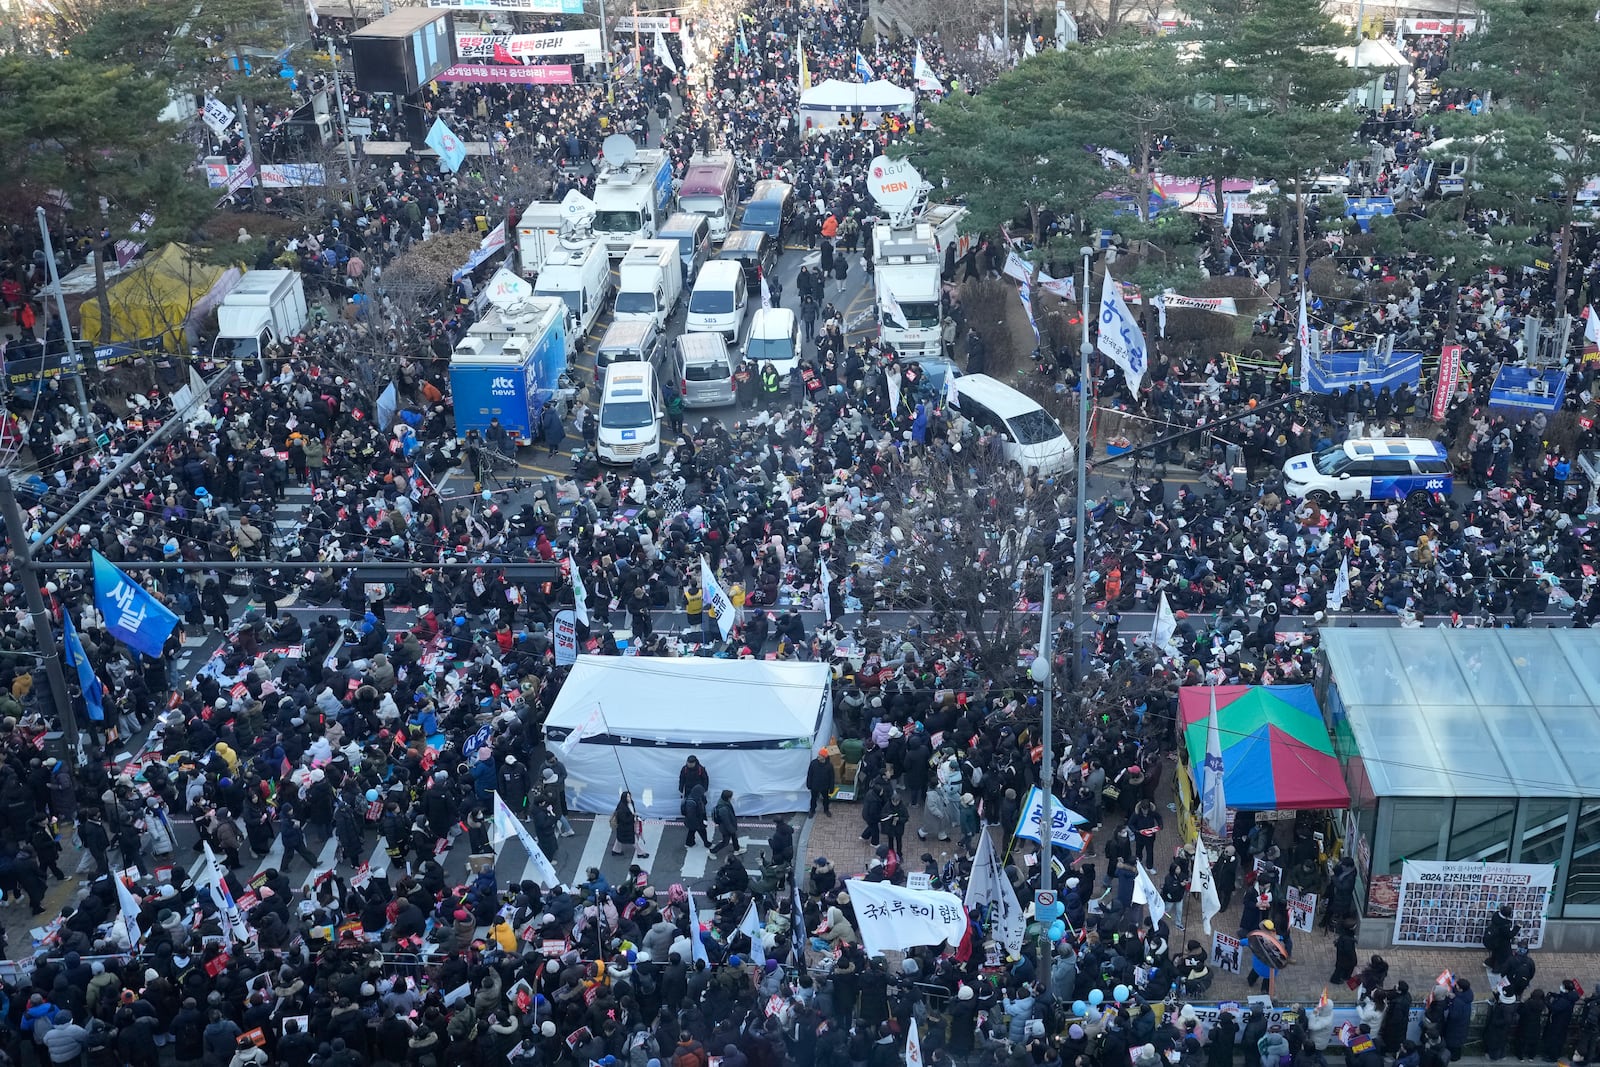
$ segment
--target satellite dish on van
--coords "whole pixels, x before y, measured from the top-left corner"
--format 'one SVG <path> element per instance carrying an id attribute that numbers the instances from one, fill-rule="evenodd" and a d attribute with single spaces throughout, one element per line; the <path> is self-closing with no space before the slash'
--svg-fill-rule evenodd
<path id="1" fill-rule="evenodd" d="M 574 188 L 568 192 L 561 202 L 560 207 L 564 218 L 571 224 L 575 225 L 588 220 L 595 214 L 597 207 L 593 201 Z"/>
<path id="2" fill-rule="evenodd" d="M 908 160 L 891 160 L 886 156 L 880 155 L 870 160 L 868 190 L 877 205 L 887 213 L 894 214 L 907 207 L 914 201 L 923 183 L 922 176 Z"/>
<path id="3" fill-rule="evenodd" d="M 602 145 L 602 157 L 612 168 L 621 169 L 633 161 L 637 152 L 637 147 L 630 138 L 622 134 L 613 134 L 605 139 Z"/>

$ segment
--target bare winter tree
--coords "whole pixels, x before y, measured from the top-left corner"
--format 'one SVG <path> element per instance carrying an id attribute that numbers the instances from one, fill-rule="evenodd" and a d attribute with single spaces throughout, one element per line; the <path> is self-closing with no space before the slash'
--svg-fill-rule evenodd
<path id="1" fill-rule="evenodd" d="M 944 628 L 961 630 L 976 642 L 985 660 L 995 666 L 1014 663 L 1017 650 L 1034 637 L 1026 629 L 1023 602 L 1037 602 L 1042 593 L 1042 562 L 1056 550 L 1060 529 L 1058 519 L 1071 502 L 1059 486 L 1026 475 L 1001 455 L 997 440 L 969 424 L 960 424 L 924 448 L 913 448 L 891 470 L 882 500 L 850 535 L 860 541 L 858 557 L 885 561 L 865 568 L 876 607 L 930 611 L 943 620 Z"/>

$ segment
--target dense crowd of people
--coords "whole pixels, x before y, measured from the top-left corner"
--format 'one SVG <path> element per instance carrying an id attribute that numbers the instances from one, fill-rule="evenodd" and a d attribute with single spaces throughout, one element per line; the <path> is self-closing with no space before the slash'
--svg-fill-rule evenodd
<path id="1" fill-rule="evenodd" d="M 660 467 L 572 477 L 512 504 L 436 490 L 452 466 L 482 462 L 454 444 L 445 359 L 473 312 L 451 294 L 421 317 L 380 304 L 318 322 L 266 363 L 217 384 L 202 420 L 157 445 L 36 554 L 44 561 L 188 562 L 150 575 L 150 587 L 184 620 L 161 657 L 140 657 L 109 637 L 83 571 L 58 571 L 45 589 L 55 625 L 70 613 L 105 689 L 103 722 L 88 722 L 86 765 L 50 757 L 41 746 L 55 724 L 14 575 L 6 571 L 0 637 L 0 891 L 41 913 L 49 879 L 83 874 L 83 889 L 45 928 L 0 1010 L 0 1049 L 12 1062 L 250 1067 L 253 1063 L 679 1067 L 892 1066 L 917 1020 L 924 1064 L 1142 1065 L 1317 1065 L 1333 1036 L 1331 1005 L 1298 1012 L 1273 1026 L 1259 1006 L 1204 1022 L 1194 1010 L 1215 981 L 1208 951 L 1182 924 L 1192 853 L 1156 854 L 1174 763 L 1179 685 L 1307 681 L 1316 675 L 1316 629 L 1342 564 L 1350 565 L 1345 612 L 1398 613 L 1406 624 L 1594 615 L 1593 538 L 1570 465 L 1589 431 L 1556 444 L 1541 423 L 1494 416 L 1486 393 L 1516 314 L 1542 297 L 1499 278 L 1455 295 L 1421 254 L 1349 263 L 1358 296 L 1319 309 L 1323 327 L 1434 343 L 1453 310 L 1467 326 L 1466 374 L 1443 425 L 1474 492 L 1417 501 L 1318 504 L 1286 497 L 1278 468 L 1288 455 L 1419 425 L 1416 394 L 1363 391 L 1289 408 L 1290 375 L 1163 349 L 1138 397 L 1097 363 L 1101 396 L 1190 434 L 1089 508 L 1089 590 L 1097 621 L 1076 645 L 1084 679 L 1058 664 L 1057 767 L 1040 767 L 1038 696 L 1020 666 L 1040 638 L 1019 609 L 1040 603 L 1045 561 L 1070 574 L 1071 496 L 1055 478 L 999 476 L 998 440 L 922 392 L 891 401 L 876 348 L 852 344 L 818 293 L 814 391 L 799 386 L 740 423 L 691 422 Z M 834 664 L 838 747 L 815 760 L 806 783 L 826 819 L 843 752 L 852 755 L 868 880 L 964 887 L 984 825 L 1014 826 L 1028 788 L 1043 781 L 1090 826 L 1092 846 L 1061 884 L 1065 938 L 1035 916 L 1021 951 L 990 958 L 981 922 L 960 946 L 912 949 L 892 966 L 863 952 L 845 864 L 798 854 L 785 824 L 752 879 L 713 767 L 685 766 L 684 819 L 719 861 L 703 888 L 653 878 L 626 793 L 615 811 L 615 848 L 634 854 L 627 882 L 515 883 L 493 865 L 452 880 L 439 856 L 461 834 L 478 856 L 496 847 L 495 800 L 504 800 L 551 861 L 570 848 L 564 765 L 541 726 L 564 681 L 551 640 L 555 612 L 574 603 L 573 567 L 585 592 L 585 652 L 618 655 L 617 624 L 640 656 L 791 657 Z M 763 2 L 700 26 L 709 74 L 677 77 L 646 49 L 640 78 L 618 86 L 449 87 L 431 101 L 468 140 L 506 143 L 453 179 L 412 157 L 365 171 L 360 189 L 262 260 L 296 266 L 319 292 L 362 305 L 362 278 L 435 233 L 486 231 L 532 189 L 582 188 L 603 136 L 620 129 L 667 146 L 677 164 L 713 145 L 735 151 L 742 187 L 776 176 L 796 185 L 798 240 L 832 249 L 870 225 L 866 162 L 919 121 L 801 139 L 788 119 L 801 29 L 815 77 L 853 72 L 862 20 L 846 6 Z M 1600 1002 L 1569 976 L 1536 989 L 1533 961 L 1497 928 L 1481 990 L 1464 975 L 1416 993 L 1377 956 L 1360 966 L 1352 868 L 1319 864 L 1315 823 L 1240 820 L 1213 860 L 1219 890 L 1259 957 L 1292 945 L 1286 890 L 1318 892 L 1338 948 L 1332 984 L 1358 989 L 1356 1028 L 1338 1038 L 1352 1067 L 1440 1067 L 1463 1054 L 1475 996 L 1493 997 L 1482 1041 L 1489 1056 L 1592 1058 L 1600 1041 Z M 102 401 L 76 414 L 52 382 L 22 414 L 40 476 L 29 486 L 39 531 L 84 495 L 151 427 Z M 1272 228 L 1239 221 L 1208 252 L 1213 273 L 1271 274 Z M 1189 460 L 1208 473 L 1239 443 L 1254 474 L 1247 493 L 1221 479 L 1168 492 L 1161 465 Z M 375 330 L 398 362 L 396 415 L 383 426 L 361 365 Z M 1120 630 L 1120 613 L 1152 610 L 1163 595 L 1180 616 L 1172 657 Z M 189 871 L 175 826 L 188 821 L 228 873 L 226 895 Z M 1431 103 L 1373 125 L 1403 167 Z M 216 659 L 189 678 L 177 669 L 183 631 L 224 633 Z M 743 614 L 728 640 L 708 614 L 702 556 Z M 1133 902 L 1137 863 L 1159 878 L 1171 922 Z M 301 890 L 291 872 L 333 840 L 342 863 Z M 292 485 L 315 491 L 290 531 L 266 521 Z M 906 81 L 916 41 L 873 49 L 879 70 Z M 372 581 L 327 563 L 413 561 Z M 132 944 L 116 879 L 131 872 L 139 943 Z M 1293 335 L 1281 307 L 1258 324 L 1267 345 Z M 254 880 L 238 870 L 276 845 L 281 861 Z M 1025 901 L 1038 878 L 1016 860 L 1006 872 Z M 206 569 L 231 557 L 281 565 L 245 573 Z M 80 462 L 67 444 L 104 434 L 100 453 Z M 1262 410 L 1213 435 L 1210 424 L 1253 404 Z M 149 739 L 133 764 L 112 762 L 132 737 Z M 946 53 L 930 38 L 922 55 L 947 77 Z M 362 869 L 376 842 L 390 858 L 385 872 Z M 1587 388 L 1594 370 L 1576 364 L 1569 397 Z M 1306 637 L 1279 632 L 1289 616 L 1307 619 Z M 542 167 L 526 174 L 517 146 L 530 146 Z M 227 593 L 260 606 L 234 619 Z M 1398 277 L 1415 290 L 1375 300 Z M 383 116 L 355 94 L 352 114 Z"/>

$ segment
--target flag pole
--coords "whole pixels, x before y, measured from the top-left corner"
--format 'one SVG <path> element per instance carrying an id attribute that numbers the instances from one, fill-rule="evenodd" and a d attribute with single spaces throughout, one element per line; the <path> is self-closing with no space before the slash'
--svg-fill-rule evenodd
<path id="1" fill-rule="evenodd" d="M 623 782 L 625 791 L 631 796 L 631 787 L 628 782 L 617 745 L 610 746 L 618 768 L 619 776 Z M 597 702 L 596 707 L 599 712 L 606 734 L 610 734 L 609 726 L 602 705 Z"/>

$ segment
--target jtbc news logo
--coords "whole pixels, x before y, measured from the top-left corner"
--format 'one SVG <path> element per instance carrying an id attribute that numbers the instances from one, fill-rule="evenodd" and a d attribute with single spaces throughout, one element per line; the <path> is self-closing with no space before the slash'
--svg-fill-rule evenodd
<path id="1" fill-rule="evenodd" d="M 498 396 L 510 396 L 516 394 L 516 385 L 513 378 L 506 376 L 497 376 L 491 380 L 491 394 Z"/>

